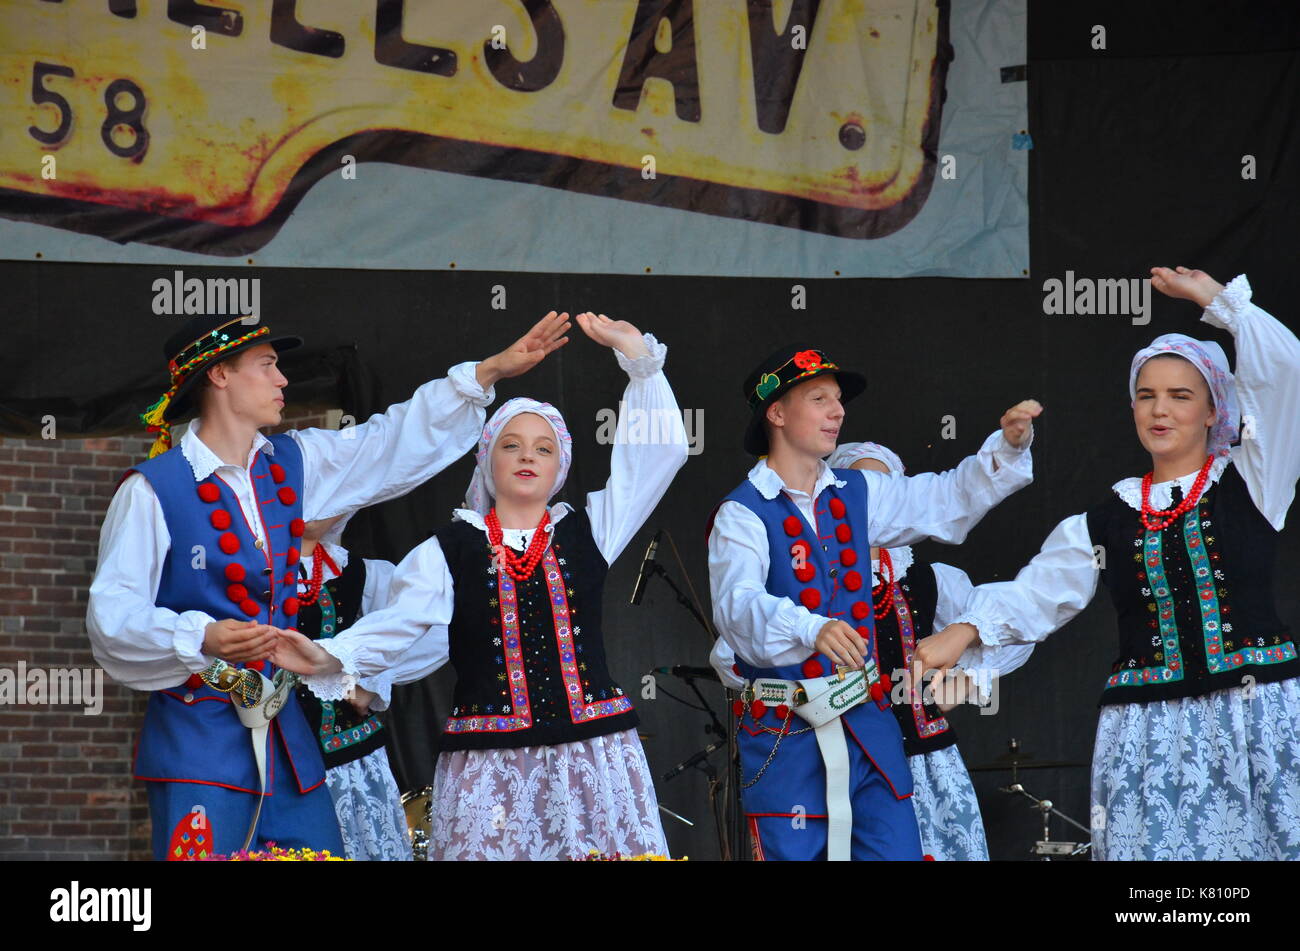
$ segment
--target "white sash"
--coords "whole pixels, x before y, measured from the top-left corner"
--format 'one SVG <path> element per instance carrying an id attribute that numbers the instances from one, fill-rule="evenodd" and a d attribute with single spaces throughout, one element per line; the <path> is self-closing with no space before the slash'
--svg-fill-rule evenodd
<path id="1" fill-rule="evenodd" d="M 256 670 L 245 668 L 245 672 L 253 674 L 260 678 L 262 687 L 259 701 L 251 706 L 244 706 L 238 696 L 232 697 L 232 703 L 242 724 L 249 729 L 259 778 L 260 791 L 256 807 L 241 850 L 247 850 L 253 841 L 266 793 L 266 749 L 270 722 L 279 714 L 292 694 L 292 688 L 299 681 L 297 675 L 283 669 L 277 670 L 273 682 Z"/>
<path id="2" fill-rule="evenodd" d="M 764 702 L 794 702 L 794 712 L 813 727 L 825 770 L 828 826 L 827 861 L 846 861 L 851 858 L 852 812 L 849 784 L 850 771 L 847 738 L 839 718 L 869 696 L 869 684 L 878 680 L 875 660 L 869 657 L 863 669 L 848 671 L 842 680 L 838 675 L 790 681 L 765 678 L 756 679 L 752 684 L 754 695 Z M 796 700 L 801 696 L 806 699 L 801 703 Z"/>

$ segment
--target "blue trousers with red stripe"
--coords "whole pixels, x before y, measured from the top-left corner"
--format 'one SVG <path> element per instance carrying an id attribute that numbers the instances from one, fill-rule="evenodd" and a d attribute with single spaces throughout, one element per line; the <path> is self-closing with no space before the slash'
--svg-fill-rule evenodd
<path id="1" fill-rule="evenodd" d="M 259 795 L 203 783 L 146 781 L 152 825 L 152 849 L 156 860 L 192 858 L 203 852 L 210 854 L 231 854 L 242 846 L 259 799 Z M 269 741 L 268 786 L 251 851 L 264 848 L 271 842 L 282 848 L 308 848 L 341 856 L 345 854 L 335 810 L 328 789 L 323 782 L 306 793 L 300 792 L 293 772 L 283 751 L 282 739 Z M 175 831 L 180 855 L 172 846 Z M 199 818 L 191 817 L 202 808 Z"/>
<path id="2" fill-rule="evenodd" d="M 738 740 L 744 782 L 753 783 L 741 793 L 757 856 L 771 860 L 823 860 L 827 858 L 826 772 L 816 735 L 801 718 L 784 705 L 750 703 L 740 717 Z M 919 860 L 923 858 L 918 824 L 910 798 L 913 787 L 899 726 L 886 696 L 878 700 L 867 700 L 846 711 L 838 720 L 849 763 L 849 795 L 852 812 L 851 859 Z M 760 679 L 794 680 L 810 676 L 804 664 L 760 669 L 737 657 L 739 675 L 751 682 Z M 787 730 L 773 756 L 778 731 Z M 829 669 L 816 654 L 823 673 Z"/>
<path id="3" fill-rule="evenodd" d="M 850 855 L 854 861 L 918 861 L 922 855 L 917 819 L 909 796 L 901 800 L 884 776 L 853 738 L 847 734 L 849 756 L 849 794 L 853 807 L 853 838 Z M 827 814 L 813 815 L 795 809 L 782 815 L 754 815 L 746 808 L 755 859 L 770 861 L 825 861 L 827 854 Z M 815 768 L 822 769 L 824 787 L 826 773 L 815 745 L 797 751 L 781 748 L 771 766 L 772 771 L 793 767 L 792 756 L 816 756 Z M 741 756 L 746 762 L 746 781 L 750 777 L 749 756 Z M 768 751 L 771 747 L 771 737 L 768 733 Z M 755 785 L 768 781 L 767 775 Z M 744 796 L 748 808 L 750 796 Z M 742 748 L 746 738 L 742 732 Z"/>

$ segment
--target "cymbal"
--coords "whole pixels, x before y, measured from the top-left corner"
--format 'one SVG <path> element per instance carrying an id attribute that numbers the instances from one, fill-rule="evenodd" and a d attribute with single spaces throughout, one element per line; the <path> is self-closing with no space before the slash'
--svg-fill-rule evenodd
<path id="1" fill-rule="evenodd" d="M 1088 767 L 1089 763 L 1069 761 L 1036 761 L 1032 754 L 1020 753 L 1014 754 L 1004 754 L 991 761 L 967 768 L 969 772 L 1022 770 L 1029 769 L 1065 768 L 1081 768 Z"/>

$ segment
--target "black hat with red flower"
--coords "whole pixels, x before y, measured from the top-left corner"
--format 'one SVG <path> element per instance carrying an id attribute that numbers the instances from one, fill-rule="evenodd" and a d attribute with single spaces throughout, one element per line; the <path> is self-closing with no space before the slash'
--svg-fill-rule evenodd
<path id="1" fill-rule="evenodd" d="M 794 386 L 826 374 L 835 374 L 841 390 L 841 402 L 847 402 L 862 393 L 866 387 L 865 378 L 857 373 L 841 369 L 823 350 L 814 347 L 786 346 L 776 351 L 759 364 L 746 378 L 743 387 L 745 397 L 753 413 L 744 435 L 744 449 L 752 455 L 761 456 L 769 451 L 768 438 L 764 423 L 766 409 L 777 399 Z"/>

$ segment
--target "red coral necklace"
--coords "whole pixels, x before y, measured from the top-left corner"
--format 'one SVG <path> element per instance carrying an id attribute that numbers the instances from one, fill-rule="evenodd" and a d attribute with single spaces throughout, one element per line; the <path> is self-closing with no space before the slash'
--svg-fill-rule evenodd
<path id="1" fill-rule="evenodd" d="M 878 551 L 879 573 L 882 579 L 881 583 L 872 589 L 873 612 L 875 619 L 882 619 L 893 608 L 893 588 L 895 580 L 892 559 L 887 549 L 881 547 Z"/>
<path id="2" fill-rule="evenodd" d="M 485 520 L 488 530 L 488 538 L 494 552 L 499 554 L 498 566 L 506 571 L 517 581 L 523 581 L 531 575 L 542 556 L 548 541 L 546 529 L 549 523 L 549 512 L 544 512 L 527 549 L 522 556 L 518 556 L 507 546 L 503 545 L 503 530 L 494 506 L 487 515 Z"/>
<path id="3" fill-rule="evenodd" d="M 298 598 L 299 605 L 310 605 L 315 603 L 319 595 L 323 581 L 323 567 L 327 563 L 336 576 L 342 573 L 322 544 L 318 543 L 313 550 L 313 563 L 311 579 L 308 585 L 308 590 L 306 594 Z M 304 583 L 299 578 L 299 584 Z"/>
<path id="4" fill-rule="evenodd" d="M 1215 456 L 1209 455 L 1199 472 L 1188 495 L 1175 508 L 1168 510 L 1154 510 L 1149 502 L 1153 476 L 1153 472 L 1148 472 L 1143 478 L 1141 488 L 1141 522 L 1148 531 L 1162 531 L 1198 503 L 1206 482 Z"/>

